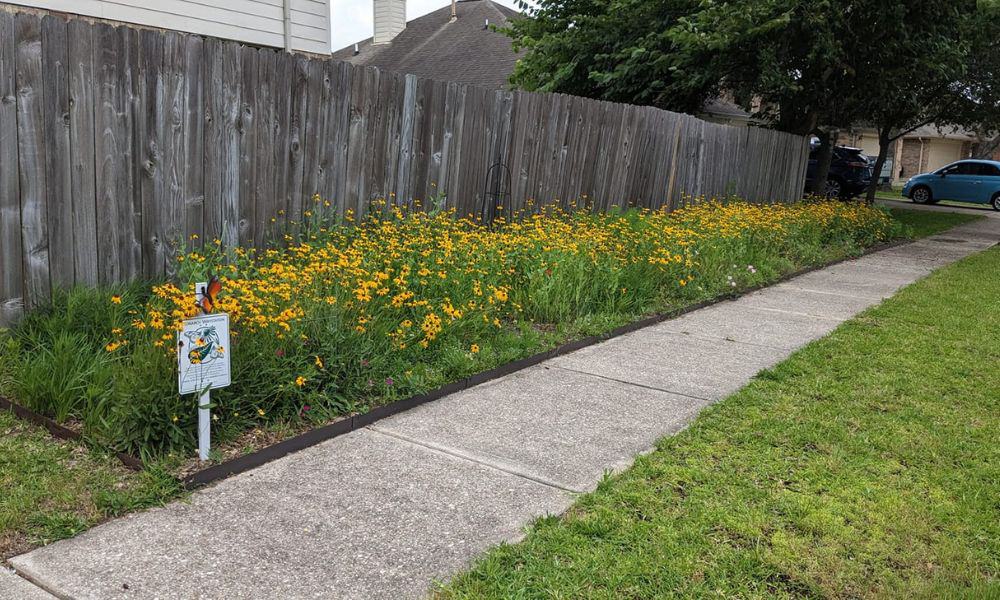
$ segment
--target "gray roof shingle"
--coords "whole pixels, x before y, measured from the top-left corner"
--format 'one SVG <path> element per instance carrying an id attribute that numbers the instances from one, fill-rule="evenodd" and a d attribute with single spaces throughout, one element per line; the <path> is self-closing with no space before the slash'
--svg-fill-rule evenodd
<path id="1" fill-rule="evenodd" d="M 481 85 L 497 88 L 508 88 L 507 80 L 520 56 L 513 51 L 511 40 L 503 34 L 484 27 L 487 20 L 491 26 L 504 26 L 510 18 L 519 16 L 518 12 L 489 0 L 461 0 L 456 4 L 457 20 L 450 23 L 451 9 L 450 5 L 408 22 L 406 28 L 388 44 L 373 45 L 371 38 L 358 43 L 359 53 L 354 56 L 354 44 L 334 52 L 333 58 L 365 66 L 373 66 L 389 71 L 413 74 L 431 79 Z"/>

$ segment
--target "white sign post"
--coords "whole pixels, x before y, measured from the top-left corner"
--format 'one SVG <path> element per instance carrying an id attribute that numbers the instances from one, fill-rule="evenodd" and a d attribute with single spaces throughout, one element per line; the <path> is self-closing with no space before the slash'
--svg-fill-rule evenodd
<path id="1" fill-rule="evenodd" d="M 177 351 L 178 363 L 178 388 L 180 394 L 199 393 L 199 457 L 203 461 L 208 459 L 210 444 L 210 390 L 225 387 L 231 384 L 229 318 L 228 314 L 216 313 L 197 317 L 184 321 L 182 329 L 178 333 Z"/>

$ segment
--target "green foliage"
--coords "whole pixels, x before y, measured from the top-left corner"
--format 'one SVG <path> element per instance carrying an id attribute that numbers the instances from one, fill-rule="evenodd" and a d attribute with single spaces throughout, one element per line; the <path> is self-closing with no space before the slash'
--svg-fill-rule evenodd
<path id="1" fill-rule="evenodd" d="M 220 301 L 234 317 L 233 386 L 213 393 L 213 436 L 217 444 L 232 441 L 255 427 L 328 420 L 390 402 L 548 348 L 575 335 L 599 333 L 643 315 L 768 282 L 793 269 L 851 255 L 896 233 L 882 212 L 833 204 L 808 204 L 769 208 L 735 204 L 726 206 L 709 205 L 670 215 L 633 211 L 604 215 L 582 212 L 550 216 L 493 229 L 454 221 L 449 217 L 375 217 L 356 226 L 302 224 L 296 234 L 300 244 L 255 258 L 250 250 L 224 253 L 216 243 L 182 255 L 178 270 L 181 287 L 155 286 L 152 296 L 145 285 L 94 291 L 80 288 L 55 297 L 52 306 L 32 313 L 1 342 L 0 381 L 14 398 L 38 412 L 79 424 L 87 438 L 98 445 L 154 459 L 175 451 L 187 454 L 196 442 L 196 398 L 177 395 L 173 323 L 192 307 L 190 282 L 206 280 L 209 271 L 233 276 Z M 363 248 L 350 254 L 355 265 L 330 270 L 329 280 L 313 275 L 335 260 L 328 248 Z M 358 285 L 387 270 L 385 293 L 360 302 Z M 443 329 L 433 338 L 422 337 L 421 322 L 430 313 L 443 317 Z M 391 306 L 389 301 L 400 290 L 417 293 L 408 305 Z M 262 310 L 268 327 L 253 328 L 247 319 Z M 287 309 L 301 310 L 301 316 L 284 322 L 279 315 Z M 664 265 L 653 260 L 668 250 L 669 259 Z M 461 246 L 459 254 L 445 248 L 453 244 Z"/>
<path id="2" fill-rule="evenodd" d="M 872 125 L 890 139 L 925 123 L 960 124 L 990 132 L 1000 126 L 1000 43 L 1000 19 L 996 8 L 970 0 L 947 2 L 899 0 L 738 0 L 719 2 L 640 0 L 541 0 L 525 19 L 515 20 L 507 30 L 516 47 L 528 50 L 511 77 L 512 84 L 531 90 L 552 91 L 692 112 L 724 91 L 758 118 L 780 129 L 804 135 L 821 128 Z"/>
<path id="3" fill-rule="evenodd" d="M 439 592 L 445 598 L 996 598 L 1000 592 L 996 575 L 1000 563 L 999 448 L 994 440 L 1000 427 L 1000 345 L 1000 247 L 939 271 L 802 350 L 737 393 L 703 412 L 687 430 L 659 441 L 656 452 L 639 458 L 625 474 L 603 480 L 596 491 L 579 499 L 563 517 L 539 519 L 522 543 L 498 546 Z"/>
<path id="4" fill-rule="evenodd" d="M 698 109 L 706 95 L 718 87 L 718 80 L 696 77 L 678 78 L 677 47 L 669 35 L 679 19 L 695 10 L 702 3 L 692 0 L 649 1 L 645 0 L 543 0 L 534 7 L 522 6 L 531 18 L 515 19 L 506 31 L 512 38 L 516 49 L 527 49 L 527 55 L 519 61 L 511 78 L 512 85 L 529 90 L 559 92 L 613 101 L 646 104 L 690 112 Z"/>

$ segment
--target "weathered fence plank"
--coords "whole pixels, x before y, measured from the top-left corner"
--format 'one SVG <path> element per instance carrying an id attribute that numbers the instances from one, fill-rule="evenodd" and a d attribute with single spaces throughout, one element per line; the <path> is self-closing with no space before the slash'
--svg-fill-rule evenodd
<path id="1" fill-rule="evenodd" d="M 325 99 L 324 86 L 325 76 L 322 63 L 310 60 L 304 63 L 304 73 L 306 80 L 306 94 L 308 98 L 306 105 L 306 110 L 302 118 L 302 131 L 301 135 L 303 163 L 303 186 L 302 191 L 303 203 L 303 211 L 313 209 L 311 198 L 320 192 L 320 181 L 322 177 L 321 155 L 323 154 L 321 135 L 323 124 L 320 119 L 320 115 L 325 115 L 325 109 L 320 110 Z"/>
<path id="2" fill-rule="evenodd" d="M 304 144 L 304 136 L 307 125 L 305 121 L 310 103 L 309 59 L 301 56 L 294 56 L 293 63 L 288 144 L 289 156 L 288 178 L 286 184 L 288 203 L 288 218 L 293 222 L 301 222 L 305 196 L 308 192 L 304 184 L 305 169 Z"/>
<path id="3" fill-rule="evenodd" d="M 74 279 L 77 284 L 94 285 L 98 283 L 98 271 L 97 250 L 98 245 L 97 226 L 94 117 L 95 111 L 95 75 L 93 59 L 93 28 L 81 20 L 72 20 L 68 22 L 69 120 L 73 241 Z"/>
<path id="4" fill-rule="evenodd" d="M 328 199 L 334 203 L 338 215 L 342 217 L 345 211 L 348 197 L 348 157 L 349 136 L 351 124 L 351 113 L 350 102 L 352 95 L 352 74 L 355 70 L 347 63 L 332 63 L 336 76 L 335 86 L 333 96 L 334 115 L 336 119 L 335 134 L 330 142 L 333 195 Z"/>
<path id="5" fill-rule="evenodd" d="M 23 301 L 23 254 L 22 250 L 17 123 L 16 50 L 14 38 L 15 27 L 13 14 L 0 10 L 0 326 L 13 321 L 20 314 Z"/>
<path id="6" fill-rule="evenodd" d="M 184 37 L 173 31 L 165 37 L 163 45 L 163 74 L 160 82 L 162 87 L 160 109 L 162 122 L 156 131 L 159 141 L 159 169 L 156 179 L 155 196 L 156 202 L 152 210 L 157 220 L 156 234 L 159 242 L 157 253 L 163 257 L 165 274 L 174 276 L 174 262 L 171 257 L 190 241 L 185 239 L 185 177 L 186 163 L 185 124 L 187 108 Z"/>
<path id="7" fill-rule="evenodd" d="M 47 16 L 42 19 L 41 41 L 43 85 L 43 139 L 45 147 L 45 165 L 46 215 L 48 242 L 49 276 L 52 286 L 67 288 L 75 283 L 72 172 L 69 119 L 70 104 L 68 74 L 68 53 L 67 22 L 59 17 Z"/>
<path id="8" fill-rule="evenodd" d="M 270 149 L 274 154 L 274 196 L 270 200 L 269 221 L 274 218 L 275 232 L 287 225 L 289 205 L 288 188 L 291 159 L 290 135 L 291 127 L 291 101 L 290 88 L 294 73 L 294 56 L 287 53 L 276 53 L 275 58 L 275 83 L 272 89 L 274 139 L 274 146 Z"/>
<path id="9" fill-rule="evenodd" d="M 224 248 L 236 247 L 240 241 L 241 204 L 240 199 L 241 182 L 240 169 L 241 164 L 240 151 L 241 143 L 240 116 L 242 105 L 242 59 L 241 46 L 233 41 L 224 43 L 222 53 L 223 57 L 221 111 L 221 151 L 220 156 L 221 198 L 221 241 Z"/>
<path id="10" fill-rule="evenodd" d="M 239 180 L 237 196 L 237 237 L 239 245 L 252 246 L 260 242 L 256 228 L 256 180 L 254 169 L 257 150 L 257 137 L 259 129 L 256 110 L 256 96 L 259 92 L 258 75 L 258 62 L 259 52 L 255 49 L 241 46 L 239 55 L 241 68 L 239 72 L 241 91 L 235 123 L 238 137 L 239 157 Z"/>
<path id="11" fill-rule="evenodd" d="M 605 209 L 615 206 L 677 207 L 685 194 L 720 198 L 734 193 L 755 202 L 795 200 L 803 186 L 808 147 L 803 138 L 770 130 L 724 126 L 665 111 L 554 94 L 514 92 L 430 80 L 199 36 L 0 11 L 0 321 L 9 321 L 26 305 L 46 303 L 53 287 L 173 276 L 178 244 L 266 245 L 292 221 L 301 220 L 313 192 L 335 205 L 338 214 L 366 212 L 375 197 L 408 206 L 441 193 L 456 213 L 489 219 L 503 212 L 527 209 L 554 202 Z"/>
<path id="12" fill-rule="evenodd" d="M 254 110 L 256 126 L 256 148 L 253 155 L 254 199 L 254 234 L 256 245 L 260 246 L 266 242 L 271 229 L 271 219 L 277 219 L 277 181 L 278 159 L 276 151 L 276 141 L 279 125 L 277 113 L 277 105 L 273 87 L 269 85 L 259 85 L 254 98 L 255 105 Z M 261 51 L 258 56 L 257 71 L 258 82 L 274 81 L 277 76 L 276 70 L 277 64 L 275 53 Z"/>
<path id="13" fill-rule="evenodd" d="M 43 302 L 50 294 L 50 266 L 47 212 L 46 158 L 43 69 L 41 21 L 33 16 L 18 14 L 15 19 L 18 159 L 20 186 L 21 235 L 24 257 L 24 289 L 26 306 L 33 307 Z"/>
<path id="14" fill-rule="evenodd" d="M 138 93 L 135 126 L 137 161 L 135 170 L 137 190 L 140 196 L 142 219 L 142 275 L 148 279 L 156 279 L 165 275 L 168 258 L 165 227 L 166 223 L 159 214 L 159 209 L 166 201 L 162 151 L 166 113 L 163 83 L 164 36 L 152 30 L 141 30 L 139 34 L 139 56 L 137 84 Z"/>
<path id="15" fill-rule="evenodd" d="M 95 33 L 95 84 L 96 94 L 95 131 L 95 162 L 96 172 L 99 281 L 105 284 L 128 280 L 139 276 L 141 265 L 141 206 L 137 206 L 139 197 L 135 189 L 135 167 L 136 162 L 134 117 L 136 91 L 133 85 L 136 62 L 136 32 L 126 27 L 113 27 L 98 23 Z"/>

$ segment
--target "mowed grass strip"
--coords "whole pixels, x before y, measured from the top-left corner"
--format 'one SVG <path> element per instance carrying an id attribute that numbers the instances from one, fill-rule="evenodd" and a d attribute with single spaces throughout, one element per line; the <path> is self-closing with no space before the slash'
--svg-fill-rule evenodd
<path id="1" fill-rule="evenodd" d="M 181 494 L 177 481 L 155 466 L 141 473 L 130 472 L 113 456 L 89 450 L 85 445 L 54 439 L 44 429 L 25 423 L 7 411 L 0 411 L 0 561 L 39 545 L 72 536 L 105 519 L 130 511 L 159 504 Z"/>
<path id="2" fill-rule="evenodd" d="M 917 210 L 901 208 L 891 208 L 889 212 L 895 220 L 906 225 L 910 228 L 910 238 L 921 238 L 937 234 L 959 225 L 984 218 L 979 215 L 963 213 L 953 213 L 923 210 Z"/>
<path id="3" fill-rule="evenodd" d="M 1000 248 L 995 248 L 937 272 L 800 351 L 734 395 L 706 410 L 686 432 L 661 440 L 655 453 L 638 459 L 633 468 L 602 483 L 596 492 L 582 497 L 566 515 L 539 520 L 522 543 L 498 547 L 439 592 L 446 598 L 645 598 L 682 597 L 971 598 L 1000 597 L 1000 445 Z"/>

